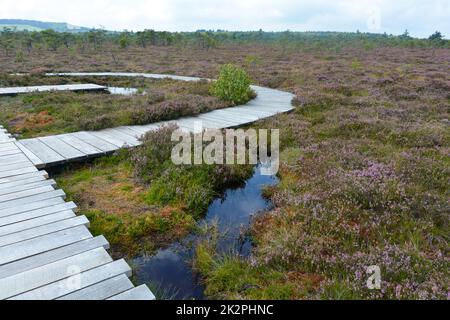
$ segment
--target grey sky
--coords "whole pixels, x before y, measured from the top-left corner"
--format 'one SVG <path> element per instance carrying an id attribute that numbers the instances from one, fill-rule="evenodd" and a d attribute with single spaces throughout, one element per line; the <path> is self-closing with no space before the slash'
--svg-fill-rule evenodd
<path id="1" fill-rule="evenodd" d="M 450 0 L 431 0 L 427 1 L 413 0 L 246 0 L 160 0 L 156 1 L 134 0 L 81 0 L 73 1 L 51 0 L 1 0 L 0 11 L 0 18 L 32 19 L 59 22 L 66 22 L 76 25 L 91 27 L 104 27 L 111 30 L 140 30 L 145 28 L 172 31 L 193 31 L 200 29 L 252 30 L 281 31 L 289 29 L 295 31 L 364 31 L 400 34 L 407 28 L 413 36 L 425 37 L 438 30 L 448 37 L 450 36 Z"/>

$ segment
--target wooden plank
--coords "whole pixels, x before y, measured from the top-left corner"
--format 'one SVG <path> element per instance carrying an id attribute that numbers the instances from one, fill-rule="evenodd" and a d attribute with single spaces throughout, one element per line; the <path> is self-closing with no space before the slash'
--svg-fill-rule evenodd
<path id="1" fill-rule="evenodd" d="M 9 208 L 13 208 L 17 207 L 26 206 L 34 202 L 53 198 L 62 197 L 60 198 L 65 197 L 65 193 L 61 190 L 52 190 L 52 191 L 40 193 L 41 194 L 34 195 L 27 197 L 13 200 L 0 203 L 0 210 Z"/>
<path id="2" fill-rule="evenodd" d="M 52 243 L 43 238 L 49 236 L 44 236 L 39 244 L 46 243 L 47 247 L 41 247 L 41 249 L 29 251 L 32 253 L 24 253 L 22 247 L 18 248 L 22 250 L 20 256 L 13 257 L 9 256 L 8 258 L 10 262 L 0 267 L 0 279 L 4 278 L 49 264 L 72 256 L 98 248 L 108 249 L 109 245 L 105 238 L 101 236 L 93 238 L 84 226 L 83 230 L 69 229 L 63 232 L 61 236 L 62 238 L 54 238 L 54 242 Z M 72 232 L 69 237 L 69 231 Z M 72 230 L 78 231 L 74 233 Z M 32 249 L 36 249 L 35 245 Z M 18 257 L 23 257 L 20 259 L 16 258 Z M 49 246 L 50 243 L 54 246 Z"/>
<path id="3" fill-rule="evenodd" d="M 4 195 L 23 191 L 37 188 L 47 186 L 52 186 L 52 187 L 56 186 L 56 182 L 53 180 L 41 180 L 43 181 L 39 181 L 30 183 L 23 183 L 19 185 L 11 187 L 12 186 L 10 186 L 6 188 L 2 185 L 0 185 L 0 197 Z"/>
<path id="4" fill-rule="evenodd" d="M 85 154 L 61 140 L 56 136 L 51 136 L 47 137 L 42 137 L 38 139 L 59 154 L 66 159 L 76 160 L 85 157 Z"/>
<path id="5" fill-rule="evenodd" d="M 44 186 L 29 190 L 25 190 L 18 192 L 20 191 L 10 194 L 0 195 L 0 204 L 3 203 L 12 201 L 18 199 L 20 199 L 36 195 L 43 193 L 50 192 L 55 190 L 52 185 L 48 186 L 49 185 L 45 186 Z"/>
<path id="6" fill-rule="evenodd" d="M 87 155 L 98 155 L 103 153 L 103 151 L 79 139 L 75 136 L 70 134 L 66 134 L 64 135 L 58 135 L 57 137 L 61 140 L 82 152 L 83 153 Z"/>
<path id="7" fill-rule="evenodd" d="M 85 250 L 71 254 L 70 249 L 66 257 L 64 254 L 69 246 L 73 245 L 77 248 L 84 247 L 88 248 L 83 244 L 78 243 L 88 239 L 92 239 L 92 235 L 85 226 L 80 226 L 71 228 L 25 241 L 0 248 L 0 278 L 4 278 L 12 275 L 36 268 L 43 265 L 51 263 L 82 252 L 89 251 L 90 249 Z"/>
<path id="8" fill-rule="evenodd" d="M 47 181 L 45 177 L 41 175 L 36 175 L 25 179 L 19 180 L 3 183 L 0 184 L 0 193 L 6 190 L 14 188 L 14 187 L 26 185 L 33 184 L 37 182 L 42 182 Z"/>
<path id="9" fill-rule="evenodd" d="M 228 109 L 224 109 L 220 110 L 216 110 L 218 111 L 214 114 L 220 115 L 224 115 L 238 117 L 243 117 L 248 120 L 254 120 L 254 121 L 262 119 L 266 116 L 270 116 L 272 114 L 264 113 L 264 114 L 260 112 L 251 110 L 246 110 L 240 109 L 236 110 Z"/>
<path id="10" fill-rule="evenodd" d="M 270 111 L 266 111 L 260 110 L 250 107 L 243 106 L 239 106 L 231 109 L 224 109 L 224 111 L 235 114 L 238 116 L 243 113 L 246 114 L 251 114 L 257 116 L 261 119 L 262 119 L 273 116 L 274 113 Z"/>
<path id="11" fill-rule="evenodd" d="M 75 137 L 87 144 L 91 145 L 96 148 L 103 151 L 104 152 L 111 152 L 117 150 L 118 146 L 109 142 L 90 133 L 82 131 L 83 132 L 79 132 L 68 134 Z"/>
<path id="12" fill-rule="evenodd" d="M 200 116 L 196 118 L 203 123 L 203 127 L 206 128 L 220 129 L 230 127 L 236 125 L 233 123 L 226 123 L 222 121 L 213 119 L 205 118 L 204 118 Z"/>
<path id="13" fill-rule="evenodd" d="M 156 298 L 146 285 L 143 285 L 139 286 L 112 297 L 107 300 L 120 301 L 125 301 L 129 300 L 134 301 L 149 301 L 156 300 Z"/>
<path id="14" fill-rule="evenodd" d="M 28 211 L 21 213 L 11 215 L 4 217 L 0 217 L 0 226 L 5 226 L 11 224 L 17 223 L 49 215 L 58 213 L 64 211 L 72 210 L 76 209 L 76 204 L 72 202 L 64 202 L 59 204 L 39 209 Z"/>
<path id="15" fill-rule="evenodd" d="M 8 87 L 0 88 L 0 95 L 11 95 L 31 93 L 39 92 L 62 91 L 98 91 L 107 89 L 107 87 L 102 86 L 94 84 L 70 84 L 66 85 L 52 85 L 34 86 L 12 87 Z"/>
<path id="16" fill-rule="evenodd" d="M 36 155 L 22 144 L 20 142 L 16 142 L 16 145 L 30 160 L 37 168 L 41 168 L 46 165 L 45 164 L 43 160 L 42 160 Z"/>
<path id="17" fill-rule="evenodd" d="M 109 143 L 114 145 L 116 147 L 115 150 L 117 150 L 124 147 L 126 144 L 126 140 L 121 140 L 123 139 L 118 140 L 117 138 L 111 137 L 108 135 L 99 131 L 95 131 L 97 132 L 88 132 L 92 135 Z"/>
<path id="18" fill-rule="evenodd" d="M 0 237 L 0 247 L 5 246 L 27 240 L 39 237 L 48 234 L 71 228 L 82 225 L 88 226 L 89 222 L 85 216 L 80 216 L 60 221 L 31 229 Z"/>
<path id="19" fill-rule="evenodd" d="M 64 211 L 74 211 L 77 207 L 75 203 L 71 202 L 63 202 L 63 203 L 48 207 L 16 214 L 11 215 L 4 217 L 0 217 L 0 226 L 5 226 L 11 224 L 38 218 L 57 213 Z"/>
<path id="20" fill-rule="evenodd" d="M 106 134 L 107 134 L 112 137 L 120 137 L 120 139 L 123 139 L 128 142 L 126 143 L 130 146 L 135 146 L 140 145 L 140 143 L 137 136 L 134 132 L 128 132 L 124 129 L 118 130 L 118 128 L 109 128 L 111 129 L 106 129 L 99 131 Z"/>
<path id="21" fill-rule="evenodd" d="M 58 193 L 52 193 L 47 196 L 49 197 L 42 197 L 38 199 L 34 199 L 33 201 L 28 201 L 25 203 L 20 204 L 16 204 L 12 206 L 5 206 L 4 208 L 0 208 L 0 217 L 4 217 L 21 213 L 24 213 L 33 210 L 41 209 L 64 203 L 64 200 L 61 195 L 62 191 L 58 189 Z"/>
<path id="22" fill-rule="evenodd" d="M 77 215 L 72 211 L 63 211 L 60 212 L 32 219 L 0 227 L 0 237 L 11 234 L 20 232 L 49 224 L 68 219 L 73 218 Z"/>
<path id="23" fill-rule="evenodd" d="M 73 293 L 65 296 L 56 300 L 104 300 L 116 295 L 132 289 L 133 285 L 126 275 L 120 275 L 115 277 L 101 282 L 80 290 Z"/>
<path id="24" fill-rule="evenodd" d="M 137 130 L 132 129 L 132 127 L 127 127 L 124 126 L 120 127 L 114 128 L 114 130 L 120 131 L 120 132 L 131 136 L 138 140 L 143 134 L 142 133 L 137 131 Z"/>
<path id="25" fill-rule="evenodd" d="M 65 158 L 42 142 L 38 139 L 34 138 L 36 139 L 31 139 L 21 140 L 17 143 L 23 145 L 29 150 L 37 157 L 46 164 L 55 163 L 61 162 L 65 160 Z"/>
<path id="26" fill-rule="evenodd" d="M 24 162 L 13 164 L 9 164 L 0 166 L 0 172 L 16 170 L 24 168 L 28 168 L 30 167 L 35 168 L 35 167 L 28 159 Z"/>
<path id="27" fill-rule="evenodd" d="M 23 154 L 17 154 L 15 155 L 3 156 L 2 158 L 0 155 L 0 167 L 4 166 L 3 165 L 20 163 L 22 162 L 31 161 Z M 1 151 L 0 153 L 1 155 Z"/>
<path id="28" fill-rule="evenodd" d="M 255 114 L 244 112 L 234 112 L 231 110 L 223 109 L 221 110 L 217 110 L 210 113 L 209 114 L 209 115 L 219 117 L 223 117 L 221 118 L 227 119 L 231 117 L 234 118 L 242 119 L 248 121 L 256 121 L 260 119 L 260 116 L 259 116 Z"/>
<path id="29" fill-rule="evenodd" d="M 226 118 L 215 115 L 207 114 L 205 114 L 200 116 L 199 115 L 198 119 L 205 120 L 209 120 L 222 123 L 223 127 L 228 127 L 237 126 L 246 123 L 248 123 L 248 121 L 243 119 L 230 118 Z"/>
<path id="30" fill-rule="evenodd" d="M 107 136 L 110 140 L 123 141 L 125 142 L 121 145 L 123 146 L 125 144 L 132 147 L 140 144 L 136 137 L 121 132 L 115 129 L 105 129 L 97 132 L 95 133 L 105 136 Z"/>
<path id="31" fill-rule="evenodd" d="M 103 265 L 112 261 L 111 257 L 109 255 L 103 248 L 99 248 L 86 252 L 37 268 L 5 278 L 0 279 L 0 299 L 5 299 L 13 297 L 20 294 L 57 281 L 68 278 L 87 270 Z"/>
<path id="32" fill-rule="evenodd" d="M 145 135 L 148 131 L 149 133 L 149 129 L 146 128 L 142 126 L 137 126 L 138 125 L 134 126 L 124 126 L 127 128 L 131 130 L 135 131 L 142 136 L 143 135 Z"/>
<path id="33" fill-rule="evenodd" d="M 19 149 L 15 149 L 13 150 L 1 151 L 0 153 L 0 157 L 6 156 L 9 155 L 13 155 L 22 154 L 22 153 Z"/>
<path id="34" fill-rule="evenodd" d="M 19 168 L 21 169 L 12 170 L 8 171 L 0 172 L 0 178 L 4 178 L 21 175 L 23 174 L 30 173 L 38 171 L 34 166 L 33 167 Z"/>
<path id="35" fill-rule="evenodd" d="M 83 272 L 78 275 L 76 280 L 78 285 L 67 286 L 67 281 L 66 279 L 58 281 L 11 298 L 13 300 L 52 300 L 75 293 L 79 298 L 84 300 L 84 296 L 74 292 L 76 292 L 109 279 L 125 274 L 131 274 L 131 269 L 124 260 L 118 260 L 87 271 Z"/>
<path id="36" fill-rule="evenodd" d="M 17 147 L 14 142 L 9 142 L 11 143 L 4 143 L 0 144 L 0 153 L 1 155 L 2 151 L 7 151 L 17 149 Z"/>
<path id="37" fill-rule="evenodd" d="M 48 173 L 45 171 L 40 171 L 34 170 L 36 171 L 28 172 L 30 173 L 18 174 L 18 175 L 1 178 L 0 179 L 0 185 L 5 183 L 9 183 L 13 182 L 20 181 L 34 177 L 41 177 L 48 178 Z"/>

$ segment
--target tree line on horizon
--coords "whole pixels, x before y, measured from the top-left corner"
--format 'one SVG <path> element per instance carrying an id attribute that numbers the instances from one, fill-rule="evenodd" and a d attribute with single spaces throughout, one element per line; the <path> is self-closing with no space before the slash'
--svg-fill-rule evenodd
<path id="1" fill-rule="evenodd" d="M 446 40 L 442 34 L 437 31 L 427 39 L 420 39 L 411 37 L 408 31 L 399 36 L 385 34 L 363 33 L 358 31 L 354 33 L 346 32 L 299 32 L 287 31 L 281 32 L 249 31 L 238 31 L 234 32 L 221 30 L 213 31 L 200 30 L 195 32 L 174 32 L 147 30 L 136 32 L 127 31 L 119 32 L 111 32 L 100 29 L 94 29 L 87 32 L 80 33 L 58 32 L 51 29 L 40 31 L 18 31 L 11 28 L 2 28 L 0 32 L 0 48 L 5 55 L 13 53 L 20 54 L 26 52 L 31 53 L 34 49 L 56 51 L 61 48 L 77 50 L 83 52 L 89 50 L 99 50 L 103 48 L 113 46 L 125 50 L 130 47 L 135 46 L 145 48 L 151 46 L 192 46 L 207 50 L 229 44 L 263 44 L 308 49 L 325 49 L 330 50 L 348 47 L 359 47 L 367 49 L 386 47 L 433 48 L 450 48 L 450 40 Z"/>

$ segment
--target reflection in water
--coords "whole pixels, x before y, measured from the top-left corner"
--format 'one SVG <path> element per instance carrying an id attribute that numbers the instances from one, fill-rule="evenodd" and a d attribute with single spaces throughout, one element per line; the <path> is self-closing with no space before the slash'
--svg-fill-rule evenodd
<path id="1" fill-rule="evenodd" d="M 219 243 L 218 249 L 223 252 L 236 251 L 245 256 L 249 254 L 252 244 L 248 241 L 242 243 L 240 236 L 242 228 L 248 226 L 252 215 L 264 210 L 270 209 L 271 203 L 262 197 L 262 187 L 269 185 L 274 185 L 279 181 L 273 176 L 265 176 L 261 175 L 260 169 L 256 167 L 254 176 L 247 181 L 245 187 L 227 190 L 222 198 L 216 200 L 210 205 L 204 221 L 208 223 L 217 222 L 219 231 L 227 235 Z M 204 299 L 204 289 L 199 280 L 191 268 L 190 263 L 193 253 L 192 245 L 195 241 L 195 235 L 190 235 L 181 243 L 172 244 L 169 248 L 159 251 L 156 255 L 149 257 L 142 256 L 135 259 L 133 263 L 136 267 L 136 276 L 139 283 L 146 283 L 151 282 L 170 292 L 176 293 L 174 298 L 181 299 Z"/>

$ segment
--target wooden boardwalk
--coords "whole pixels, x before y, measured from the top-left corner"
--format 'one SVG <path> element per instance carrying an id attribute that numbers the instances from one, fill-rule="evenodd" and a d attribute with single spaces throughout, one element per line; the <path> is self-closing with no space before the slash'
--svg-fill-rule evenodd
<path id="1" fill-rule="evenodd" d="M 57 189 L 55 181 L 49 180 L 46 172 L 37 170 L 53 165 L 95 157 L 110 153 L 122 147 L 134 147 L 140 144 L 138 137 L 163 125 L 172 123 L 189 132 L 197 132 L 199 122 L 205 128 L 234 128 L 285 112 L 293 110 L 291 103 L 292 94 L 276 90 L 253 86 L 258 96 L 247 104 L 231 108 L 218 110 L 191 117 L 140 126 L 125 126 L 92 132 L 79 132 L 17 141 L 0 125 L 0 299 L 33 300 L 70 299 L 151 300 L 156 298 L 146 286 L 134 287 L 128 278 L 131 273 L 131 269 L 124 260 L 114 261 L 107 252 L 108 242 L 103 236 L 93 237 L 88 228 L 89 222 L 85 216 L 77 216 L 74 212 L 76 205 L 72 202 L 65 202 L 63 190 Z M 169 78 L 186 81 L 198 81 L 200 78 L 145 74 L 78 73 L 63 75 L 78 76 L 116 76 L 160 78 Z M 16 94 L 21 92 L 12 90 L 8 94 Z"/>
<path id="2" fill-rule="evenodd" d="M 34 86 L 18 87 L 0 88 L 0 96 L 9 95 L 13 95 L 29 93 L 38 92 L 64 91 L 102 91 L 107 89 L 107 87 L 102 86 L 94 84 L 71 84 L 67 85 L 54 85 Z"/>
<path id="3" fill-rule="evenodd" d="M 29 157 L 31 153 L 24 153 L 21 146 L 0 125 L 0 300 L 8 299 L 17 300 L 51 300 L 55 299 L 70 300 L 96 300 L 103 299 L 124 300 L 128 299 L 153 300 L 154 296 L 146 286 L 135 287 L 128 278 L 131 274 L 131 269 L 124 260 L 113 261 L 107 252 L 108 242 L 103 236 L 93 237 L 88 228 L 89 222 L 85 216 L 77 216 L 74 212 L 76 205 L 72 202 L 65 202 L 63 190 L 55 189 L 55 181 L 49 180 L 46 172 L 37 169 Z"/>
<path id="4" fill-rule="evenodd" d="M 203 128 L 233 128 L 252 123 L 265 118 L 271 117 L 280 113 L 288 112 L 294 109 L 291 103 L 294 96 L 290 93 L 256 86 L 251 87 L 257 94 L 257 98 L 244 105 L 231 108 L 217 110 L 196 116 L 139 126 L 125 126 L 92 132 L 78 132 L 24 140 L 20 140 L 17 145 L 39 169 L 73 161 L 77 161 L 107 154 L 124 147 L 133 147 L 140 144 L 139 137 L 147 132 L 158 129 L 160 126 L 172 123 L 187 131 L 192 132 L 198 131 L 196 125 L 201 123 Z M 47 74 L 51 76 L 120 76 L 127 77 L 168 78 L 185 81 L 197 81 L 201 78 L 135 73 L 62 73 L 60 74 Z"/>

